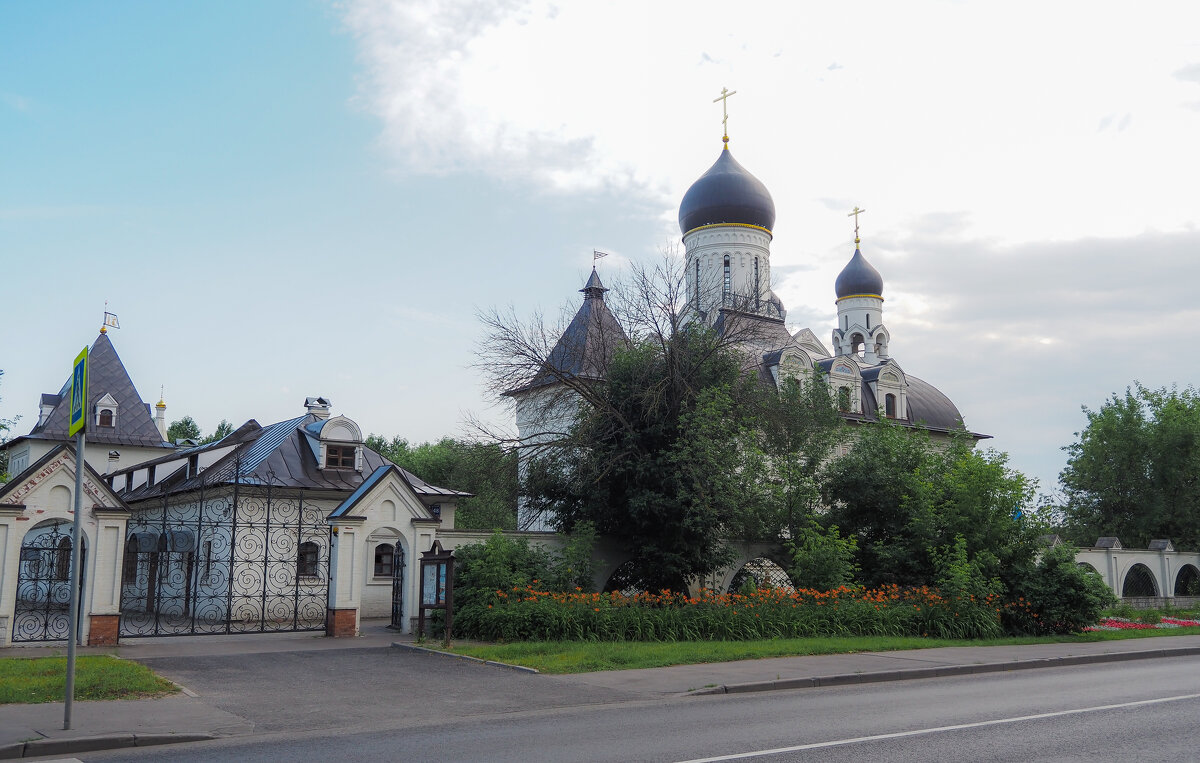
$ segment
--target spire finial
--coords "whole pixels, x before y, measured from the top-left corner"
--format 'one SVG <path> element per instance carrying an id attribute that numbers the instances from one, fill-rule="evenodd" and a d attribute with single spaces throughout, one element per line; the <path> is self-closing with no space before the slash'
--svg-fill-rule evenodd
<path id="1" fill-rule="evenodd" d="M 713 100 L 714 104 L 719 101 L 722 102 L 723 116 L 722 122 L 723 128 L 723 137 L 724 149 L 727 151 L 729 140 L 727 125 L 728 116 L 727 109 L 727 98 L 737 93 L 729 90 L 723 86 L 720 96 Z"/>
<path id="2" fill-rule="evenodd" d="M 856 249 L 860 242 L 859 231 L 859 223 L 858 216 L 867 210 L 861 209 L 856 205 L 852 212 L 847 215 L 855 217 L 855 239 Z"/>

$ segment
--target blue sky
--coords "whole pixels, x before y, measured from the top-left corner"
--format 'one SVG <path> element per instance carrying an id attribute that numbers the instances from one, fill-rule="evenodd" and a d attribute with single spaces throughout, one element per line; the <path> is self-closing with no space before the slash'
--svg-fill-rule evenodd
<path id="1" fill-rule="evenodd" d="M 1182 1 L 1136 11 L 1121 3 L 961 3 L 761 4 L 735 10 L 719 3 L 603 4 L 360 0 L 301 2 L 9 3 L 0 6 L 0 277 L 7 321 L 0 338 L 0 417 L 22 416 L 18 432 L 33 424 L 38 393 L 58 390 L 79 348 L 95 339 L 106 300 L 122 322 L 112 339 L 147 402 L 164 386 L 170 419 L 190 413 L 209 432 L 220 419 L 273 421 L 296 415 L 306 395 L 323 395 L 368 431 L 420 441 L 461 433 L 468 411 L 498 418 L 472 365 L 479 337 L 476 310 L 512 304 L 522 315 L 574 306 L 594 247 L 615 253 L 600 264 L 607 280 L 679 243 L 674 211 L 688 184 L 710 166 L 720 147 L 719 89 L 728 86 L 734 155 L 771 188 L 779 213 L 771 263 L 793 329 L 809 327 L 826 343 L 834 322 L 833 279 L 852 251 L 849 207 L 863 206 L 864 253 L 883 274 L 893 354 L 907 372 L 939 385 L 958 404 L 971 428 L 990 433 L 1017 465 L 1051 489 L 1082 412 L 1137 379 L 1151 386 L 1192 382 L 1200 368 L 1185 339 L 1196 311 L 1191 286 L 1199 280 L 1196 177 L 1200 172 L 1200 10 Z"/>

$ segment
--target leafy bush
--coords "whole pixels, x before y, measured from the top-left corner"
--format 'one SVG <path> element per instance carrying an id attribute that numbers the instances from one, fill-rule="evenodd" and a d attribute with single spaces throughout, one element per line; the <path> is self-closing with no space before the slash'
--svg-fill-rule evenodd
<path id="1" fill-rule="evenodd" d="M 527 538 L 510 538 L 497 530 L 485 543 L 466 545 L 455 550 L 455 630 L 462 634 L 469 635 L 478 631 L 480 620 L 485 617 L 497 592 L 533 586 L 549 590 L 581 592 L 592 589 L 592 550 L 595 540 L 595 531 L 589 524 L 581 523 L 566 541 L 563 551 L 558 556 L 541 547 L 532 545 Z"/>
<path id="2" fill-rule="evenodd" d="M 858 572 L 858 566 L 856 562 L 857 542 L 853 536 L 842 538 L 836 525 L 823 529 L 815 520 L 809 519 L 807 524 L 797 528 L 795 538 L 784 543 L 785 547 L 792 558 L 789 573 L 796 586 L 818 590 L 830 590 L 853 583 Z"/>
<path id="3" fill-rule="evenodd" d="M 1036 564 L 1014 577 L 1010 594 L 1018 603 L 1026 606 L 1009 610 L 1005 618 L 1006 630 L 1017 633 L 1065 633 L 1078 632 L 1098 622 L 1103 611 L 1116 603 L 1115 597 L 1098 573 L 1075 562 L 1075 548 L 1067 546 L 1056 546 L 1046 550 Z"/>
<path id="4" fill-rule="evenodd" d="M 694 597 L 665 590 L 628 596 L 619 593 L 551 592 L 528 586 L 493 591 L 482 607 L 474 610 L 468 622 L 460 623 L 462 635 L 490 641 L 549 640 L 638 641 L 707 640 L 742 640 L 794 637 L 857 635 L 929 636 L 939 638 L 979 638 L 999 636 L 1002 605 L 998 597 L 948 599 L 929 587 L 905 588 L 886 586 L 872 590 L 843 587 L 828 592 L 763 588 L 746 594 L 717 594 L 707 590 Z"/>

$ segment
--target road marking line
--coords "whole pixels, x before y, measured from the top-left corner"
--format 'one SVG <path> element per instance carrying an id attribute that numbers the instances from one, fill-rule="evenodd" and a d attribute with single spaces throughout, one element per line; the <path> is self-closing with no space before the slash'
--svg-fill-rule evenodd
<path id="1" fill-rule="evenodd" d="M 678 763 L 714 763 L 760 757 L 867 742 L 915 736 L 958 730 L 991 726 L 1109 710 L 1149 705 L 1200 698 L 1200 693 L 1191 694 L 1091 707 L 1059 711 L 1008 718 L 990 720 L 947 726 L 843 739 L 713 757 L 683 761 Z"/>

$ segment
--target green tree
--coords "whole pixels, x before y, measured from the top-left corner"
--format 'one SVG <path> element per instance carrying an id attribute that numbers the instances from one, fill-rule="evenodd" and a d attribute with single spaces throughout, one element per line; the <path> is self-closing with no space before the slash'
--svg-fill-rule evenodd
<path id="1" fill-rule="evenodd" d="M 212 434 L 202 439 L 200 444 L 206 444 L 219 441 L 233 432 L 233 428 L 228 420 L 222 419 Z"/>
<path id="2" fill-rule="evenodd" d="M 8 434 L 19 417 L 12 419 L 4 419 L 0 418 L 0 447 L 8 441 Z M 0 483 L 8 482 L 10 476 L 8 473 L 8 452 L 5 450 L 0 452 Z M 2 377 L 4 372 L 0 369 L 0 377 Z"/>
<path id="3" fill-rule="evenodd" d="M 1084 409 L 1088 425 L 1076 435 L 1078 440 L 1065 448 L 1069 460 L 1059 479 L 1066 499 L 1062 509 L 1068 536 L 1076 543 L 1089 546 L 1099 536 L 1118 536 L 1126 546 L 1143 547 L 1153 538 L 1171 538 L 1179 548 L 1200 548 L 1200 395 L 1193 387 L 1151 390 L 1137 383 L 1122 395 L 1114 395 L 1097 410 Z"/>
<path id="4" fill-rule="evenodd" d="M 168 427 L 167 436 L 168 441 L 173 443 L 185 439 L 189 439 L 199 442 L 201 438 L 201 429 L 191 416 L 184 416 L 183 418 L 170 423 Z"/>
<path id="5" fill-rule="evenodd" d="M 527 510 L 551 516 L 561 531 L 570 532 L 581 522 L 591 523 L 600 535 L 618 540 L 634 557 L 623 584 L 649 589 L 680 586 L 689 578 L 708 575 L 732 560 L 727 542 L 734 539 L 780 540 L 789 524 L 812 512 L 818 494 L 811 476 L 826 455 L 822 441 L 807 429 L 817 423 L 832 430 L 841 425 L 829 396 L 815 376 L 781 392 L 759 378 L 760 357 L 746 352 L 747 347 L 776 346 L 768 324 L 733 313 L 722 314 L 720 331 L 709 328 L 684 311 L 688 295 L 679 261 L 668 258 L 654 268 L 636 268 L 625 284 L 615 284 L 605 301 L 620 329 L 594 306 L 582 357 L 570 355 L 576 349 L 558 343 L 564 332 L 546 327 L 538 318 L 526 325 L 509 314 L 492 313 L 481 316 L 491 330 L 481 346 L 481 365 L 496 392 L 505 393 L 537 382 L 546 419 L 563 432 L 541 433 L 534 443 L 516 443 L 531 454 L 523 464 L 522 494 Z"/>
<path id="6" fill-rule="evenodd" d="M 982 579 L 1002 578 L 1016 563 L 1032 559 L 1041 528 L 1028 514 L 1035 486 L 1007 465 L 1006 454 L 976 450 L 968 439 L 958 438 L 943 446 L 934 445 L 927 434 L 884 422 L 860 428 L 850 453 L 831 462 L 824 471 L 822 490 L 830 510 L 824 520 L 855 536 L 863 583 L 870 585 L 889 583 L 916 585 L 936 583 L 947 567 L 938 562 L 955 553 L 961 537 L 967 562 L 974 565 Z"/>
<path id="7" fill-rule="evenodd" d="M 464 499 L 457 504 L 455 525 L 462 529 L 516 529 L 517 477 L 517 458 L 515 452 L 507 451 L 499 444 L 472 442 L 445 438 L 433 443 L 423 443 L 414 447 L 400 436 L 389 440 L 374 434 L 367 438 L 366 444 L 392 462 L 431 484 L 471 493 L 473 497 Z"/>
<path id="8" fill-rule="evenodd" d="M 594 391 L 601 404 L 581 406 L 569 441 L 533 462 L 523 490 L 532 509 L 551 512 L 561 530 L 570 531 L 580 522 L 590 522 L 601 535 L 617 539 L 634 554 L 626 583 L 646 589 L 676 588 L 689 578 L 707 576 L 731 561 L 730 539 L 779 540 L 790 523 L 810 514 L 818 494 L 810 474 L 825 454 L 839 423 L 829 395 L 814 377 L 803 384 L 785 385 L 782 394 L 745 371 L 743 356 L 712 330 L 693 323 L 665 336 L 644 337 L 613 353 L 605 384 Z"/>

